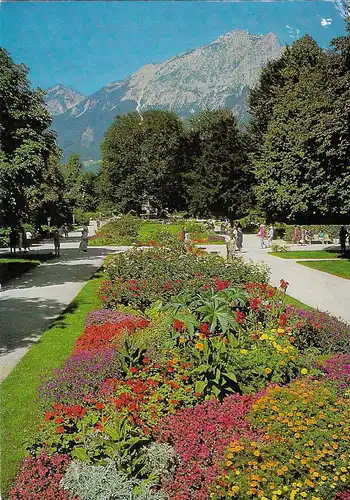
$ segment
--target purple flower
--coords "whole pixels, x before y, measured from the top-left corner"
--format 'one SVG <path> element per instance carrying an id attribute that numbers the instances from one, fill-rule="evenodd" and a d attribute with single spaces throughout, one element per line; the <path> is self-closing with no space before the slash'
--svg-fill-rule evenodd
<path id="1" fill-rule="evenodd" d="M 126 314 L 126 313 L 110 309 L 98 309 L 89 313 L 86 320 L 86 327 L 93 325 L 95 326 L 102 325 L 108 323 L 113 324 L 117 324 L 125 319 L 131 318 L 133 316 L 130 314 Z"/>
<path id="2" fill-rule="evenodd" d="M 116 355 L 116 351 L 107 347 L 106 349 L 97 353 L 85 352 L 80 352 L 69 357 L 62 368 L 56 369 L 52 377 L 45 382 L 38 390 L 38 396 L 45 407 L 55 402 L 66 404 L 76 404 L 80 403 L 83 397 L 88 394 L 95 394 L 99 389 L 102 381 L 107 378 L 120 377 L 119 363 Z"/>
<path id="3" fill-rule="evenodd" d="M 350 325 L 327 313 L 317 310 L 309 310 L 297 309 L 296 312 L 302 318 L 307 320 L 309 324 L 308 326 L 310 330 L 310 338 L 314 338 L 313 346 L 320 347 L 323 353 L 341 353 L 346 354 L 350 352 Z M 313 325 L 315 324 L 319 325 L 316 329 Z"/>
<path id="4" fill-rule="evenodd" d="M 326 361 L 326 366 L 325 364 L 324 370 L 327 376 L 330 380 L 336 384 L 341 391 L 345 391 L 350 388 L 350 355 L 336 355 Z"/>

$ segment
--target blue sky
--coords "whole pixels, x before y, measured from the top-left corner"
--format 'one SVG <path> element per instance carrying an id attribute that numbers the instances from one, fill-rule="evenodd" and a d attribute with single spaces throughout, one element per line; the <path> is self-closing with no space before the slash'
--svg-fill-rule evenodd
<path id="1" fill-rule="evenodd" d="M 224 33 L 236 29 L 245 29 L 252 33 L 263 34 L 275 32 L 282 43 L 292 43 L 294 39 L 308 33 L 317 40 L 321 46 L 326 47 L 332 38 L 346 33 L 344 20 L 332 2 L 318 1 L 258 2 L 56 2 L 2 2 L 0 9 L 0 44 L 6 48 L 17 63 L 22 62 L 30 66 L 30 79 L 33 85 L 47 88 L 57 83 L 68 85 L 76 90 L 88 95 L 110 82 L 122 79 L 134 72 L 146 63 L 159 62 L 190 49 L 209 43 Z"/>

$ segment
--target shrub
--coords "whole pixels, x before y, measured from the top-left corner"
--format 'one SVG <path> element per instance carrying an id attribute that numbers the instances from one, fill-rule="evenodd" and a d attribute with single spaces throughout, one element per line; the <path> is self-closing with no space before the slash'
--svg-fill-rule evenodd
<path id="1" fill-rule="evenodd" d="M 120 219 L 109 222 L 101 227 L 97 234 L 97 236 L 112 238 L 137 238 L 142 222 L 143 221 L 132 215 L 129 214 L 125 215 L 121 215 Z"/>
<path id="2" fill-rule="evenodd" d="M 7 247 L 9 246 L 9 239 L 11 231 L 11 228 L 7 227 L 0 227 L 0 248 Z"/>
<path id="3" fill-rule="evenodd" d="M 104 466 L 92 466 L 80 461 L 73 461 L 69 466 L 67 471 L 61 482 L 61 487 L 73 494 L 78 496 L 83 500 L 130 500 L 133 491 L 134 481 L 128 478 L 126 474 L 117 471 L 114 462 L 110 461 Z"/>
<path id="4" fill-rule="evenodd" d="M 223 456 L 226 448 L 232 440 L 238 439 L 243 435 L 256 439 L 256 434 L 251 429 L 245 418 L 249 411 L 253 400 L 252 396 L 244 396 L 234 395 L 226 398 L 222 404 L 215 400 L 199 404 L 192 409 L 184 409 L 179 411 L 174 415 L 163 419 L 158 426 L 157 441 L 168 443 L 174 447 L 179 457 L 179 463 L 174 477 L 163 481 L 162 489 L 171 500 L 206 500 L 209 496 L 209 486 L 214 480 L 218 472 L 218 465 Z"/>
<path id="5" fill-rule="evenodd" d="M 22 463 L 19 474 L 12 489 L 9 493 L 9 500 L 16 500 L 80 500 L 76 497 L 73 497 L 67 492 L 60 489 L 59 484 L 66 471 L 70 461 L 70 456 L 63 454 L 49 456 L 45 450 L 37 457 L 27 457 Z"/>
<path id="6" fill-rule="evenodd" d="M 291 499 L 297 498 L 332 500 L 337 489 L 343 489 L 350 479 L 349 454 L 350 408 L 347 401 L 338 397 L 335 391 L 317 380 L 294 381 L 289 387 L 270 387 L 253 405 L 247 419 L 256 430 L 262 429 L 265 435 L 259 440 L 242 439 L 233 441 L 228 448 L 221 472 L 212 488 L 212 499 L 232 497 L 246 500 L 254 498 Z"/>

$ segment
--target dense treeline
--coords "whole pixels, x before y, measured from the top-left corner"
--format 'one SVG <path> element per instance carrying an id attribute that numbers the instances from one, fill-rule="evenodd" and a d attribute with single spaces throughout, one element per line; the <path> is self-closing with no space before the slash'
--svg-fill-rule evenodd
<path id="1" fill-rule="evenodd" d="M 196 216 L 216 215 L 240 218 L 259 208 L 271 220 L 305 223 L 348 222 L 350 211 L 350 34 L 332 41 L 329 50 L 323 51 L 312 38 L 306 35 L 287 48 L 279 59 L 268 63 L 262 71 L 259 84 L 249 95 L 250 122 L 244 129 L 229 110 L 205 110 L 185 122 L 171 111 L 155 110 L 118 116 L 107 131 L 102 146 L 102 165 L 100 174 L 85 173 L 78 155 L 72 155 L 65 166 L 59 164 L 60 155 L 54 135 L 50 130 L 51 120 L 44 104 L 42 91 L 31 89 L 27 78 L 28 70 L 24 65 L 15 65 L 5 50 L 0 50 L 0 123 L 1 131 L 0 176 L 0 215 L 2 224 L 14 226 L 20 221 L 30 221 L 40 226 L 50 216 L 55 224 L 71 220 L 73 214 L 99 210 L 130 211 L 140 212 L 145 202 L 160 210 L 184 210 Z"/>
<path id="2" fill-rule="evenodd" d="M 133 113 L 116 119 L 106 134 L 102 147 L 101 197 L 104 201 L 125 210 L 133 209 L 139 211 L 143 201 L 148 198 L 157 208 L 185 208 L 193 215 L 205 216 L 209 214 L 224 215 L 235 218 L 247 215 L 252 208 L 258 206 L 270 220 L 298 222 L 348 222 L 350 211 L 350 62 L 350 36 L 334 39 L 328 51 L 322 50 L 312 38 L 306 35 L 285 50 L 280 59 L 268 63 L 262 72 L 259 85 L 250 92 L 249 103 L 251 120 L 247 128 L 243 131 L 229 110 L 205 110 L 189 120 L 189 124 L 185 127 L 174 114 L 166 111 L 148 111 L 140 115 Z"/>

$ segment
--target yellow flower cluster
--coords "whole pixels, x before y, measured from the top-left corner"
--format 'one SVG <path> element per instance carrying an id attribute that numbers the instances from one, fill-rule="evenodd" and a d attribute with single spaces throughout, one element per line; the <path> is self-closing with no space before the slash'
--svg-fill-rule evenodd
<path id="1" fill-rule="evenodd" d="M 245 439 L 230 444 L 222 470 L 212 491 L 211 498 L 218 499 L 233 497 L 242 500 L 257 498 L 264 500 L 292 500 L 296 499 L 317 500 L 331 499 L 350 482 L 350 408 L 349 401 L 337 397 L 335 392 L 318 381 L 304 380 L 291 383 L 289 387 L 279 387 L 271 388 L 253 405 L 250 418 L 253 427 L 265 431 L 260 441 L 249 441 Z"/>
<path id="2" fill-rule="evenodd" d="M 280 335 L 284 333 L 284 329 L 280 328 L 277 330 L 272 328 L 268 333 L 260 331 L 256 332 L 259 336 L 259 341 L 265 341 L 271 344 L 275 348 L 278 353 L 284 354 L 288 354 L 292 352 L 296 352 L 296 348 L 292 345 L 288 338 L 289 337 L 280 337 Z"/>

